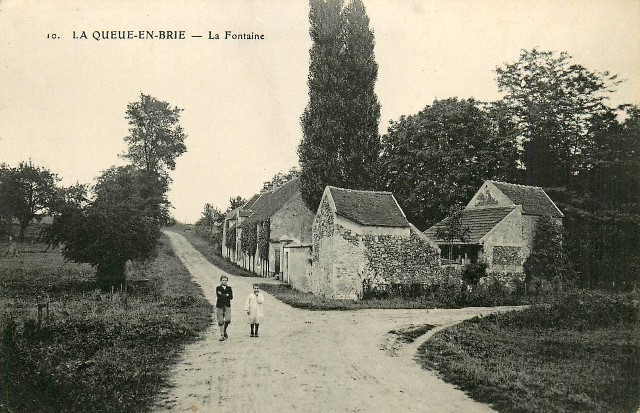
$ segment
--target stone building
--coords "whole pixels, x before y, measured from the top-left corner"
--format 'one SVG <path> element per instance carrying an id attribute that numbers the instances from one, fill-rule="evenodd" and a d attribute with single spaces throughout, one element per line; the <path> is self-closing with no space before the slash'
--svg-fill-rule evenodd
<path id="1" fill-rule="evenodd" d="M 315 215 L 305 206 L 300 190 L 300 178 L 294 178 L 272 192 L 266 196 L 252 208 L 253 213 L 242 222 L 241 226 L 245 229 L 256 225 L 258 235 L 265 230 L 265 223 L 269 224 L 269 244 L 268 259 L 261 265 L 263 270 L 261 275 L 276 276 L 296 285 L 298 273 L 291 272 L 292 268 L 306 267 L 310 252 L 311 238 L 311 226 Z M 306 257 L 296 254 L 291 254 L 289 250 L 284 251 L 284 247 L 297 247 L 306 252 Z M 286 276 L 282 277 L 284 268 L 287 270 Z"/>
<path id="2" fill-rule="evenodd" d="M 243 206 L 227 214 L 224 226 L 223 241 L 226 241 L 226 231 L 235 231 L 235 242 L 232 253 L 228 245 L 223 244 L 223 255 L 237 264 L 262 276 L 278 276 L 295 287 L 300 284 L 299 278 L 308 278 L 307 273 L 310 267 L 311 229 L 314 213 L 307 208 L 302 199 L 299 178 L 293 178 L 280 187 L 275 187 L 255 195 Z M 252 258 L 246 254 L 242 245 L 242 231 L 255 231 L 255 242 L 259 242 L 262 233 L 268 235 L 268 253 L 266 259 L 261 259 L 258 251 Z"/>
<path id="3" fill-rule="evenodd" d="M 236 263 L 240 260 L 241 244 L 240 246 L 241 234 L 241 222 L 253 213 L 252 212 L 251 208 L 259 198 L 266 194 L 263 193 L 255 195 L 245 204 L 226 213 L 224 222 L 222 226 L 222 243 L 221 247 L 222 256 Z M 233 240 L 230 244 L 227 240 L 231 231 L 233 234 Z"/>
<path id="4" fill-rule="evenodd" d="M 563 214 L 548 196 L 542 188 L 487 180 L 469 202 L 460 214 L 460 227 L 468 229 L 466 238 L 444 239 L 438 236 L 439 229 L 445 228 L 450 221 L 450 216 L 425 231 L 424 233 L 441 247 L 443 261 L 461 265 L 471 263 L 482 262 L 486 263 L 488 272 L 522 272 L 524 262 L 531 252 L 537 222 L 541 219 L 552 219 L 557 225 L 562 225 Z"/>
<path id="5" fill-rule="evenodd" d="M 410 224 L 392 193 L 387 192 L 364 191 L 344 189 L 328 186 L 325 190 L 313 223 L 313 238 L 311 278 L 307 284 L 309 291 L 326 297 L 356 299 L 361 298 L 364 284 L 377 286 L 401 283 L 405 284 L 426 282 L 428 278 L 437 272 L 440 264 L 438 246 Z"/>

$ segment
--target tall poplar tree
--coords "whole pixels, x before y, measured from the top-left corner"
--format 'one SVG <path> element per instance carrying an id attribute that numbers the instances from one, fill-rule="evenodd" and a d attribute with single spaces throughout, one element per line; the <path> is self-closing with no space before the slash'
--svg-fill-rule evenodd
<path id="1" fill-rule="evenodd" d="M 380 106 L 374 91 L 375 82 L 377 78 L 377 66 L 374 56 L 374 40 L 362 0 L 353 0 L 343 9 L 342 0 L 311 0 L 309 17 L 312 46 L 310 50 L 310 65 L 308 78 L 309 92 L 309 102 L 301 118 L 303 138 L 298 148 L 301 171 L 301 188 L 304 200 L 311 210 L 317 209 L 325 185 L 362 189 L 372 189 L 375 185 L 375 174 L 380 148 L 378 129 Z"/>

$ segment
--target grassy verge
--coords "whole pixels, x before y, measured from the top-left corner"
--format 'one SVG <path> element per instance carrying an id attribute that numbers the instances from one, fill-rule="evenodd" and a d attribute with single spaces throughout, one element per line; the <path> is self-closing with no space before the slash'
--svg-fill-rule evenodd
<path id="1" fill-rule="evenodd" d="M 438 334 L 419 348 L 419 357 L 424 368 L 436 370 L 446 380 L 459 386 L 477 400 L 490 403 L 500 412 L 634 412 L 640 404 L 640 329 L 638 324 L 640 309 L 638 297 L 581 292 L 559 299 L 548 305 L 537 305 L 523 311 L 489 316 L 482 319 L 474 319 Z"/>
<path id="2" fill-rule="evenodd" d="M 397 340 L 404 343 L 413 343 L 415 340 L 434 328 L 435 326 L 428 324 L 422 324 L 422 325 L 406 327 L 401 329 L 396 329 L 389 331 L 389 333 L 397 335 Z"/>
<path id="3" fill-rule="evenodd" d="M 220 251 L 204 239 L 197 234 L 195 229 L 191 226 L 187 226 L 182 224 L 176 224 L 168 229 L 178 233 L 185 237 L 191 244 L 198 251 L 210 262 L 217 267 L 230 274 L 245 277 L 259 277 L 254 273 L 249 271 L 227 260 L 220 255 Z"/>
<path id="4" fill-rule="evenodd" d="M 261 283 L 261 288 L 285 303 L 297 308 L 312 310 L 348 310 L 371 309 L 420 309 L 435 308 L 437 303 L 428 299 L 423 297 L 411 298 L 396 297 L 382 298 L 374 298 L 357 301 L 326 298 L 310 293 L 301 292 L 291 288 L 289 284 L 265 283 Z"/>
<path id="5" fill-rule="evenodd" d="M 199 288 L 191 282 L 188 272 L 173 254 L 164 237 L 155 261 L 128 268 L 126 289 L 105 293 L 98 290 L 93 278 L 94 272 L 89 266 L 64 262 L 58 251 L 42 252 L 43 248 L 23 253 L 17 258 L 0 260 L 0 329 L 2 336 L 0 346 L 0 411 L 56 412 L 61 411 L 86 412 L 135 412 L 148 411 L 154 397 L 165 382 L 169 368 L 176 360 L 185 344 L 193 340 L 209 325 L 212 309 Z M 45 297 L 49 298 L 49 318 L 45 309 L 39 325 L 36 304 L 45 301 Z"/>

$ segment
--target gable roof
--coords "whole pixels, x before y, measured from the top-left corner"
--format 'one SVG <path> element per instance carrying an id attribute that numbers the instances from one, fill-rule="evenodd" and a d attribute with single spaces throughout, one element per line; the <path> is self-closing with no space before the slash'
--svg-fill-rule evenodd
<path id="1" fill-rule="evenodd" d="M 288 201 L 294 196 L 300 192 L 300 182 L 299 178 L 294 178 L 272 192 L 265 193 L 255 200 L 251 207 L 253 213 L 241 224 L 242 226 L 253 225 L 265 220 L 274 214 Z"/>
<path id="2" fill-rule="evenodd" d="M 454 240 L 453 243 L 458 244 L 479 244 L 481 239 L 508 215 L 518 207 L 517 206 L 499 207 L 476 209 L 465 209 L 461 211 L 461 224 L 462 228 L 469 227 L 469 236 L 464 242 L 459 239 Z M 436 242 L 440 244 L 450 242 L 435 236 L 439 228 L 444 228 L 451 219 L 451 217 L 447 217 L 427 230 L 423 233 Z"/>
<path id="3" fill-rule="evenodd" d="M 542 188 L 533 186 L 528 186 L 495 181 L 490 181 L 495 187 L 511 200 L 514 204 L 522 206 L 523 214 L 556 217 L 562 217 L 564 216 Z"/>
<path id="4" fill-rule="evenodd" d="M 409 227 L 408 221 L 392 193 L 384 191 L 368 191 L 345 189 L 329 186 L 328 189 L 336 209 L 336 214 L 362 225 L 369 226 L 398 227 Z"/>
<path id="5" fill-rule="evenodd" d="M 230 219 L 234 219 L 239 211 L 242 209 L 242 206 L 240 206 L 230 211 L 225 214 L 225 219 L 230 220 Z"/>
<path id="6" fill-rule="evenodd" d="M 259 193 L 254 195 L 243 205 L 243 209 L 251 209 L 254 203 L 260 198 L 262 194 Z"/>

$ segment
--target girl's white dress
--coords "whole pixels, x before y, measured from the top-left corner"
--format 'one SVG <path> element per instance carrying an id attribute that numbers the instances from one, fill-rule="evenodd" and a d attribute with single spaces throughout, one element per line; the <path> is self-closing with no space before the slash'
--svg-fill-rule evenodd
<path id="1" fill-rule="evenodd" d="M 252 292 L 247 298 L 245 305 L 245 311 L 248 315 L 248 324 L 259 324 L 263 317 L 263 307 L 264 297 L 261 291 L 257 295 Z"/>

